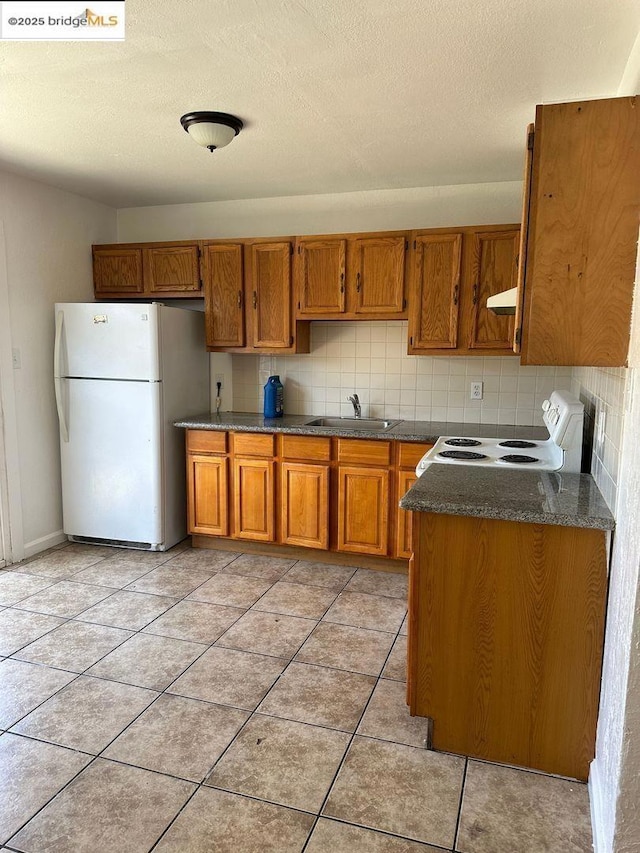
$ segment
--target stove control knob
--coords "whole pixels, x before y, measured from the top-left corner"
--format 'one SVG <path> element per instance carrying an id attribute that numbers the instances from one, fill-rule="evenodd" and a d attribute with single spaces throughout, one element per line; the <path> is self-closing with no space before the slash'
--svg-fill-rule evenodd
<path id="1" fill-rule="evenodd" d="M 550 401 L 547 399 L 545 399 L 542 404 L 542 408 L 544 412 L 547 412 L 551 405 Z"/>

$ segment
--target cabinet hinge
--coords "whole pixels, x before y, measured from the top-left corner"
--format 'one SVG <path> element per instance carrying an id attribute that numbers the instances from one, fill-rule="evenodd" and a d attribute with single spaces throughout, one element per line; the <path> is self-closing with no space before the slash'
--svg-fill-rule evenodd
<path id="1" fill-rule="evenodd" d="M 403 298 L 402 309 L 403 311 L 406 310 L 407 305 L 407 301 L 406 298 Z"/>
<path id="2" fill-rule="evenodd" d="M 404 245 L 405 251 L 407 251 L 409 246 L 409 242 L 406 238 L 404 242 L 405 243 L 405 247 Z"/>
<path id="3" fill-rule="evenodd" d="M 202 251 L 200 246 L 197 246 L 197 257 L 200 258 L 202 257 Z"/>
<path id="4" fill-rule="evenodd" d="M 516 329 L 515 334 L 515 342 L 518 347 L 521 343 L 521 327 L 520 327 Z"/>
<path id="5" fill-rule="evenodd" d="M 203 287 L 203 280 L 200 276 L 199 280 L 199 284 L 201 290 Z"/>
<path id="6" fill-rule="evenodd" d="M 293 255 L 294 251 L 294 249 L 293 244 L 290 244 L 290 255 Z"/>
<path id="7" fill-rule="evenodd" d="M 413 249 L 416 250 L 417 246 L 417 242 L 414 238 L 413 245 Z"/>
<path id="8" fill-rule="evenodd" d="M 413 337 L 412 335 L 409 339 L 409 342 L 412 347 L 413 344 Z"/>
<path id="9" fill-rule="evenodd" d="M 534 145 L 534 141 L 535 131 L 531 130 L 527 135 L 527 149 L 529 150 L 533 150 Z"/>
<path id="10" fill-rule="evenodd" d="M 301 254 L 302 247 L 299 245 L 298 244 L 297 250 L 298 254 Z"/>
<path id="11" fill-rule="evenodd" d="M 289 343 L 290 346 L 293 346 L 294 342 L 294 340 L 293 336 L 290 336 Z"/>
<path id="12" fill-rule="evenodd" d="M 298 301 L 297 306 L 298 310 L 302 309 L 301 308 L 301 304 L 300 301 Z"/>

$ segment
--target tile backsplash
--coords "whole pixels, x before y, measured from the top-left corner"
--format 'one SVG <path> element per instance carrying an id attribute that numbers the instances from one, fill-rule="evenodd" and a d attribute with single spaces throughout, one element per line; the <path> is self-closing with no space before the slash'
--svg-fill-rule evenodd
<path id="1" fill-rule="evenodd" d="M 586 460 L 586 467 L 590 470 L 611 510 L 615 515 L 625 407 L 625 393 L 628 368 L 608 368 L 582 367 L 573 369 L 572 391 L 585 405 L 585 431 L 587 452 L 591 458 Z"/>
<path id="2" fill-rule="evenodd" d="M 348 415 L 354 410 L 345 397 L 355 392 L 360 396 L 363 416 L 473 423 L 542 425 L 541 402 L 556 388 L 571 389 L 572 371 L 571 367 L 522 367 L 516 357 L 432 357 L 407 355 L 407 322 L 336 322 L 314 322 L 311 326 L 311 352 L 307 355 L 279 357 L 238 355 L 233 357 L 233 408 L 237 411 L 262 412 L 263 386 L 270 374 L 278 374 L 285 386 L 285 413 L 290 414 L 328 415 L 335 414 Z M 470 400 L 471 381 L 482 381 L 484 395 L 481 401 Z"/>

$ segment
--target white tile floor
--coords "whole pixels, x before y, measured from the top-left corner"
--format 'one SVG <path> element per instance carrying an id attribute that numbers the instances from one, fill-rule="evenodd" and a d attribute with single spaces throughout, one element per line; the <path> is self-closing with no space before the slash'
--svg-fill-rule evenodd
<path id="1" fill-rule="evenodd" d="M 0 845 L 25 853 L 99 853 L 106 850 L 173 853 L 330 853 L 409 853 L 447 851 L 466 853 L 581 853 L 592 850 L 587 787 L 570 781 L 425 750 L 426 721 L 409 716 L 405 703 L 406 579 L 400 575 L 219 551 L 192 550 L 186 542 L 162 555 L 70 544 L 0 573 Z"/>

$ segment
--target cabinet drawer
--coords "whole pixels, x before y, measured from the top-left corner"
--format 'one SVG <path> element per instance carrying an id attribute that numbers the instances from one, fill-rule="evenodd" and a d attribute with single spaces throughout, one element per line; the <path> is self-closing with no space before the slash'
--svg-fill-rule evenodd
<path id="1" fill-rule="evenodd" d="M 249 456 L 272 457 L 274 454 L 274 435 L 270 434 L 244 433 L 233 433 L 233 444 L 234 454 L 238 456 Z"/>
<path id="2" fill-rule="evenodd" d="M 227 447 L 227 433 L 208 430 L 187 430 L 187 452 L 210 453 L 226 453 Z"/>
<path id="3" fill-rule="evenodd" d="M 402 468 L 416 469 L 415 468 L 422 457 L 433 445 L 429 443 L 407 443 L 400 443 L 398 451 L 398 466 Z"/>
<path id="4" fill-rule="evenodd" d="M 287 435 L 282 435 L 282 458 L 320 461 L 330 461 L 331 441 L 329 438 L 322 438 Z"/>
<path id="5" fill-rule="evenodd" d="M 388 465 L 390 460 L 390 441 L 367 440 L 338 439 L 338 461 L 342 463 L 353 463 L 367 465 Z"/>

